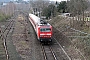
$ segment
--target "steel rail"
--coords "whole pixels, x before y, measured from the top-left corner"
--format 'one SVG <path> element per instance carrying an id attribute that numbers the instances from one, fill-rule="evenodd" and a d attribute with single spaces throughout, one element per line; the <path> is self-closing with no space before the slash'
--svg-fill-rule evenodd
<path id="1" fill-rule="evenodd" d="M 44 60 L 47 60 L 47 56 L 45 51 L 44 46 L 43 47 L 41 43 L 41 45 L 42 51 L 44 56 Z"/>
<path id="2" fill-rule="evenodd" d="M 41 44 L 42 52 L 43 50 L 44 60 L 48 60 L 47 54 L 44 46 Z M 58 60 L 51 46 L 48 46 L 49 49 L 51 53 L 54 60 Z"/>
<path id="3" fill-rule="evenodd" d="M 2 35 L 1 35 L 3 42 L 4 47 L 6 55 L 6 59 L 9 60 L 9 56 L 7 48 L 6 39 L 8 34 L 11 29 L 12 25 L 13 26 L 14 21 L 10 21 L 10 25 L 9 23 L 6 28 L 5 28 L 3 32 L 2 30 Z M 7 33 L 5 38 L 4 36 L 5 35 L 3 35 L 7 29 L 9 29 Z M 12 22 L 13 22 L 13 23 L 12 24 Z M 9 28 L 9 27 L 10 27 L 10 28 Z"/>
<path id="4" fill-rule="evenodd" d="M 10 22 L 7 26 L 2 32 L 4 33 L 8 28 L 13 20 L 11 21 Z"/>
<path id="5" fill-rule="evenodd" d="M 49 47 L 54 58 L 54 60 L 58 60 L 54 52 L 53 51 L 52 47 L 51 46 Z"/>
<path id="6" fill-rule="evenodd" d="M 59 42 L 53 37 L 53 38 L 57 43 L 64 53 L 68 58 L 70 60 L 72 60 L 66 52 Z"/>
<path id="7" fill-rule="evenodd" d="M 77 30 L 73 28 L 67 27 L 68 28 L 69 28 L 74 31 L 77 32 L 85 34 L 88 34 L 85 36 L 68 36 L 66 37 L 73 38 L 71 37 L 77 38 L 77 37 L 81 38 L 85 38 L 89 36 L 90 34 L 89 34 L 85 32 L 83 32 L 79 30 Z M 85 58 L 82 52 L 81 54 L 81 51 L 77 48 L 76 48 L 75 44 L 74 47 L 80 54 L 84 59 L 85 60 L 86 60 L 86 56 Z M 70 59 L 68 55 L 66 56 Z M 56 30 L 61 31 L 59 29 Z M 58 42 L 55 38 L 54 39 Z M 72 42 L 71 39 L 70 41 Z M 60 46 L 61 46 L 61 45 L 60 44 Z M 67 53 L 66 52 L 66 54 L 67 54 Z"/>

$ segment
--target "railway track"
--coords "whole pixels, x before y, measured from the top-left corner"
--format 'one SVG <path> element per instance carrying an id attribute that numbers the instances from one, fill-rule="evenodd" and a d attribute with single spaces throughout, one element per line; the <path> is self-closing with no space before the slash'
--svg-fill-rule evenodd
<path id="1" fill-rule="evenodd" d="M 42 53 L 43 51 L 44 60 L 72 60 L 69 56 L 64 49 L 60 44 L 55 38 L 53 38 L 54 42 L 53 40 L 53 44 L 49 45 L 43 45 L 41 42 Z"/>
<path id="2" fill-rule="evenodd" d="M 74 54 L 68 53 L 70 55 L 71 59 L 71 60 L 74 59 L 80 59 L 78 60 L 82 59 L 80 60 L 86 60 L 86 58 L 83 53 L 76 45 L 78 42 L 74 42 L 74 38 L 76 41 L 77 39 L 78 38 L 87 38 L 87 36 L 88 38 L 87 33 L 77 30 L 76 30 L 73 28 L 74 29 L 70 28 L 69 30 L 65 30 L 63 31 L 63 35 L 67 36 L 68 37 L 70 42 L 71 42 L 71 47 L 70 47 L 72 50 L 72 47 L 74 52 L 72 53 Z M 60 32 L 60 30 L 58 28 L 57 30 Z M 81 44 L 80 42 L 79 44 Z M 67 28 L 68 28 L 68 27 L 67 26 Z M 80 40 L 79 39 L 79 41 L 80 41 Z M 60 42 L 59 41 L 59 43 L 60 43 Z M 75 52 L 77 53 L 74 53 Z M 78 56 L 75 56 L 76 55 Z M 76 38 L 76 39 L 75 39 L 75 38 Z"/>
<path id="3" fill-rule="evenodd" d="M 44 56 L 44 60 L 57 60 L 57 58 L 54 52 L 55 51 L 53 51 L 51 46 L 44 46 L 41 44 L 42 51 Z"/>
<path id="4" fill-rule="evenodd" d="M 54 44 L 59 46 L 59 49 L 60 47 L 63 52 L 64 54 L 65 55 L 63 60 L 72 60 L 68 54 L 61 45 L 58 41 L 58 40 L 53 37 L 53 38 L 55 41 L 56 43 Z"/>
<path id="5" fill-rule="evenodd" d="M 6 60 L 9 60 L 9 56 L 7 48 L 7 42 L 6 44 L 7 37 L 10 31 L 13 31 L 14 21 L 12 20 L 10 20 L 7 26 L 2 29 L 1 34 L 1 38 L 3 42 L 3 44 L 5 51 L 6 56 Z"/>

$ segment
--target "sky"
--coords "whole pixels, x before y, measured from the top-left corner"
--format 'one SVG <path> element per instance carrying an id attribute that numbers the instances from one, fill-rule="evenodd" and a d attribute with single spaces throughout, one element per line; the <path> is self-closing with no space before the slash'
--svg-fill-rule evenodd
<path id="1" fill-rule="evenodd" d="M 57 1 L 59 2 L 64 1 L 68 1 L 66 0 L 49 0 L 52 1 Z M 0 2 L 5 1 L 17 1 L 15 0 L 0 0 Z M 29 0 L 22 0 L 25 1 L 31 1 Z"/>
<path id="2" fill-rule="evenodd" d="M 59 2 L 64 1 L 68 1 L 66 0 L 49 0 L 52 1 L 57 1 Z M 26 1 L 30 1 L 28 0 L 23 0 Z"/>
<path id="3" fill-rule="evenodd" d="M 49 0 L 52 1 L 57 1 L 59 2 L 64 1 L 68 1 L 66 0 Z M 25 1 L 30 1 L 28 0 L 22 0 Z M 15 1 L 16 0 L 14 0 L 14 1 Z"/>
<path id="4" fill-rule="evenodd" d="M 59 2 L 64 1 L 68 1 L 66 0 L 49 0 L 52 1 L 57 1 Z"/>

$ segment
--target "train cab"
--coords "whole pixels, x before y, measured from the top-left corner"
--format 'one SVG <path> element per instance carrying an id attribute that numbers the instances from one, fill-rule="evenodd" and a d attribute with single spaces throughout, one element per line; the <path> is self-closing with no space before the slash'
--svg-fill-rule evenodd
<path id="1" fill-rule="evenodd" d="M 40 41 L 52 41 L 52 26 L 51 25 L 47 23 L 45 26 L 45 24 L 41 24 L 39 28 L 37 29 L 39 29 L 38 32 L 38 37 Z"/>

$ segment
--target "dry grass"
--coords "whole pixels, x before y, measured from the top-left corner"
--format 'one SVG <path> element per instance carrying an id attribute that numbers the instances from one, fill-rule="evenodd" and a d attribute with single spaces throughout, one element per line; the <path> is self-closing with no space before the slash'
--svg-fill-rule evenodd
<path id="1" fill-rule="evenodd" d="M 81 52 L 84 56 L 85 56 L 86 60 L 90 60 L 90 37 L 89 39 L 90 35 L 89 37 L 83 38 L 72 38 L 71 43 L 72 41 L 72 44 L 76 46 Z M 59 16 L 54 18 L 50 21 L 51 25 L 52 25 L 56 28 L 60 30 L 60 31 L 65 31 L 67 25 L 68 26 L 69 25 L 70 27 L 70 19 L 66 18 L 68 17 L 63 17 Z M 74 21 L 74 22 L 72 27 L 79 30 L 89 33 L 90 33 L 90 27 L 87 27 L 84 23 L 82 26 L 82 20 L 81 22 L 79 21 Z M 71 44 L 70 46 L 72 46 Z M 72 22 L 72 21 L 71 20 L 71 22 Z M 64 32 L 62 32 L 62 33 L 63 33 Z M 81 34 L 80 33 L 80 35 L 81 35 Z M 84 35 L 83 34 L 83 36 L 84 36 Z M 70 40 L 70 39 L 69 38 L 69 40 Z"/>
<path id="2" fill-rule="evenodd" d="M 3 42 L 0 38 L 0 60 L 5 60 L 6 59 L 5 52 L 3 44 Z"/>

